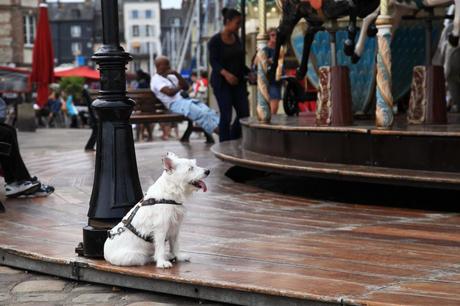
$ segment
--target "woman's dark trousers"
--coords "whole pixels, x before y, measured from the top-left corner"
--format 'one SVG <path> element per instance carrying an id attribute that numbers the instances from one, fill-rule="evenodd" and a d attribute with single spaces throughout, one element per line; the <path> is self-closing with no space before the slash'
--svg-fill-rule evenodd
<path id="1" fill-rule="evenodd" d="M 214 87 L 214 93 L 216 97 L 220 111 L 219 134 L 219 138 L 220 142 L 241 138 L 241 126 L 239 120 L 242 118 L 249 116 L 249 108 L 246 84 L 244 83 L 233 87 L 225 82 L 221 82 L 220 86 Z M 236 112 L 236 117 L 233 123 L 231 122 L 232 118 L 232 109 L 234 108 Z"/>

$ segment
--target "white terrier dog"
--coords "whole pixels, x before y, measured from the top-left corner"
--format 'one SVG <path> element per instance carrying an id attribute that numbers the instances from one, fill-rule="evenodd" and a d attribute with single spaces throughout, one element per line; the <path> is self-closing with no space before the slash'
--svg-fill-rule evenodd
<path id="1" fill-rule="evenodd" d="M 195 160 L 179 158 L 173 153 L 169 152 L 163 159 L 164 171 L 160 178 L 149 188 L 145 197 L 130 210 L 120 223 L 110 230 L 109 235 L 104 245 L 104 258 L 113 265 L 125 266 L 142 265 L 155 261 L 158 268 L 172 268 L 171 260 L 184 261 L 189 261 L 189 256 L 179 252 L 178 234 L 185 212 L 183 204 L 186 199 L 194 191 L 201 189 L 206 192 L 207 188 L 203 179 L 209 175 L 210 170 L 198 167 Z M 166 240 L 169 244 L 169 253 L 166 253 Z"/>

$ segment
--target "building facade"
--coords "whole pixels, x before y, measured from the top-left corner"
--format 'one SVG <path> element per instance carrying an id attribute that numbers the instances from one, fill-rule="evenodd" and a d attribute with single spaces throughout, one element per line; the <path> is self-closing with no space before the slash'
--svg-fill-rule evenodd
<path id="1" fill-rule="evenodd" d="M 0 65 L 5 65 L 17 67 L 31 67 L 32 61 L 32 54 L 36 28 L 36 24 L 38 16 L 38 0 L 0 0 Z"/>
<path id="2" fill-rule="evenodd" d="M 150 74 L 154 74 L 154 65 L 153 61 L 155 57 L 161 53 L 161 43 L 160 39 L 161 35 L 160 18 L 161 9 L 159 0 L 145 1 L 125 1 L 123 3 L 123 14 L 124 36 L 127 50 L 133 57 L 133 61 L 128 64 L 128 72 L 134 72 L 140 69 Z"/>
<path id="3" fill-rule="evenodd" d="M 52 33 L 55 61 L 55 65 L 72 64 L 79 66 L 91 64 L 90 59 L 94 52 L 95 23 L 96 23 L 95 13 L 95 8 L 92 1 L 86 1 L 82 3 L 48 3 L 50 24 Z"/>
<path id="4" fill-rule="evenodd" d="M 170 59 L 171 65 L 174 68 L 176 68 L 179 60 L 181 48 L 181 44 L 184 38 L 182 37 L 184 32 L 184 23 L 186 19 L 187 11 L 187 7 L 179 9 L 161 9 L 161 34 L 162 50 L 162 54 L 168 55 Z M 189 61 L 190 52 L 188 52 L 188 59 Z"/>

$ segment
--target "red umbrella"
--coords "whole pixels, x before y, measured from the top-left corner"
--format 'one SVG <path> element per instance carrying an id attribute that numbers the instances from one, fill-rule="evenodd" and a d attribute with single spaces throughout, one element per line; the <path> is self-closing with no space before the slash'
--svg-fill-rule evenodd
<path id="1" fill-rule="evenodd" d="M 48 97 L 48 85 L 54 81 L 54 58 L 51 35 L 48 18 L 47 4 L 41 3 L 40 5 L 39 14 L 33 51 L 32 72 L 31 71 L 30 81 L 37 84 L 37 104 L 41 107 L 47 103 Z"/>
<path id="2" fill-rule="evenodd" d="M 58 78 L 67 77 L 80 77 L 92 80 L 99 80 L 100 76 L 99 71 L 86 66 L 80 66 L 82 67 L 69 68 L 71 69 L 57 70 L 55 72 L 55 77 L 60 77 Z"/>

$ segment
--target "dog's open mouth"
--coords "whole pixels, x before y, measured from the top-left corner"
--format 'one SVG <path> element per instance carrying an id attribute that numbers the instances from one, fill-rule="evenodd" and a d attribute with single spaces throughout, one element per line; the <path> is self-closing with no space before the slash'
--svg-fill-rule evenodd
<path id="1" fill-rule="evenodd" d="M 203 189 L 203 192 L 206 192 L 207 191 L 207 187 L 204 181 L 200 180 L 198 180 L 190 182 L 190 184 L 199 189 Z"/>

